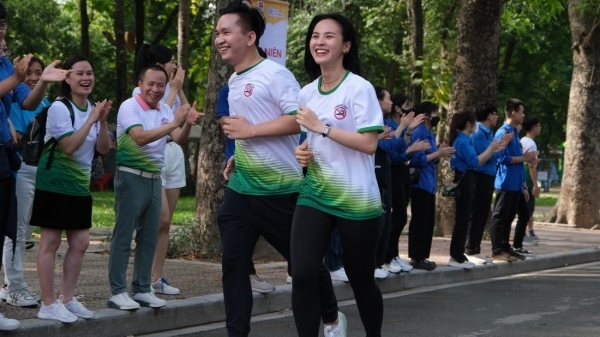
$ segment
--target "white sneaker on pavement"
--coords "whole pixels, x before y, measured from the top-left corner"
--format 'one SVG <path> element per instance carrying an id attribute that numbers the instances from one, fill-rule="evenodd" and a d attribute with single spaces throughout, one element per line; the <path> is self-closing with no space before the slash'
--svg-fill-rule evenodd
<path id="1" fill-rule="evenodd" d="M 392 259 L 389 264 L 384 264 L 380 267 L 390 273 L 392 273 L 396 274 L 401 272 L 402 270 L 401 266 L 399 265 L 395 259 Z"/>
<path id="2" fill-rule="evenodd" d="M 393 259 L 398 263 L 403 272 L 409 272 L 413 270 L 413 266 L 409 263 L 401 258 L 401 257 L 398 256 Z"/>
<path id="3" fill-rule="evenodd" d="M 343 267 L 338 270 L 331 272 L 330 271 L 331 279 L 332 281 L 336 281 L 349 282 L 349 280 L 345 272 L 345 270 Z"/>
<path id="4" fill-rule="evenodd" d="M 63 296 L 61 295 L 55 302 L 48 306 L 47 306 L 42 302 L 40 306 L 40 309 L 37 315 L 38 318 L 43 319 L 47 319 L 56 320 L 65 323 L 72 323 L 76 322 L 78 318 L 74 314 L 67 310 L 62 302 Z"/>
<path id="5" fill-rule="evenodd" d="M 487 263 L 487 260 L 483 259 L 480 258 L 474 255 L 466 255 L 468 261 L 476 265 L 483 265 Z"/>
<path id="6" fill-rule="evenodd" d="M 467 260 L 461 263 L 457 261 L 453 258 L 450 258 L 449 263 L 448 261 L 448 266 L 456 267 L 466 269 L 471 269 L 475 267 L 475 264 Z"/>
<path id="7" fill-rule="evenodd" d="M 275 290 L 275 286 L 274 286 L 263 280 L 256 274 L 254 275 L 250 275 L 250 279 L 251 283 L 252 291 L 258 292 L 264 294 L 269 293 Z"/>
<path id="8" fill-rule="evenodd" d="M 374 270 L 374 277 L 377 279 L 384 279 L 388 277 L 389 277 L 390 273 L 384 269 L 378 268 Z"/>
<path id="9" fill-rule="evenodd" d="M 79 295 L 81 296 L 73 297 L 72 301 L 65 303 L 64 305 L 67 310 L 76 316 L 80 318 L 89 319 L 94 317 L 94 313 L 83 306 L 77 299 L 83 297 L 83 295 Z"/>
<path id="10" fill-rule="evenodd" d="M 24 288 L 10 293 L 9 294 L 6 300 L 6 303 L 13 306 L 24 307 L 38 307 L 38 298 L 35 294 L 30 292 L 27 288 Z"/>
<path id="11" fill-rule="evenodd" d="M 324 325 L 324 336 L 327 337 L 346 337 L 347 333 L 347 322 L 346 318 L 344 314 L 338 311 L 338 323 L 334 325 Z"/>
<path id="12" fill-rule="evenodd" d="M 153 293 L 155 293 L 167 295 L 180 295 L 180 290 L 170 285 L 164 277 L 161 277 L 155 282 L 151 284 L 152 292 Z"/>
<path id="13" fill-rule="evenodd" d="M 287 275 L 286 279 L 286 283 L 289 284 L 293 283 L 292 282 L 292 277 L 289 275 Z"/>
<path id="14" fill-rule="evenodd" d="M 133 294 L 132 299 L 141 305 L 141 306 L 154 308 L 158 308 L 166 306 L 167 302 L 164 300 L 159 298 L 154 294 L 150 292 L 146 292 L 148 293 L 141 293 Z"/>
<path id="15" fill-rule="evenodd" d="M 20 323 L 18 320 L 14 319 L 7 318 L 2 314 L 0 312 L 0 331 L 10 331 L 18 329 L 20 327 Z"/>
<path id="16" fill-rule="evenodd" d="M 127 292 L 124 292 L 119 294 L 110 296 L 107 304 L 109 307 L 121 310 L 136 310 L 140 308 L 140 304 L 132 299 Z"/>

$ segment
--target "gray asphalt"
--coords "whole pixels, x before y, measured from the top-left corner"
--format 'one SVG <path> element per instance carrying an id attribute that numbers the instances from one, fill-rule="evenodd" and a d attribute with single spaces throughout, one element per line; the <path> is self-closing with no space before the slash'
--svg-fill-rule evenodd
<path id="1" fill-rule="evenodd" d="M 594 263 L 499 278 L 408 290 L 384 295 L 385 309 L 382 336 L 456 337 L 495 336 L 530 336 L 534 337 L 600 336 L 600 282 L 600 261 Z M 271 337 L 296 336 L 294 321 L 290 311 L 258 316 L 253 319 L 251 336 Z M 357 309 L 352 301 L 340 302 L 340 309 L 348 318 L 348 337 L 365 336 Z M 226 331 L 221 323 L 203 327 L 199 330 L 183 330 L 166 333 L 162 336 L 201 336 L 206 337 L 227 336 Z"/>

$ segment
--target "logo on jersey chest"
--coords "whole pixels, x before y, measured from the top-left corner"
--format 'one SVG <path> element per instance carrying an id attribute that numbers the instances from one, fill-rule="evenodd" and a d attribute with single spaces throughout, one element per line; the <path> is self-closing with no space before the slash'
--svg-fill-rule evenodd
<path id="1" fill-rule="evenodd" d="M 246 84 L 244 90 L 244 96 L 249 97 L 252 95 L 254 89 L 254 85 L 250 84 Z"/>
<path id="2" fill-rule="evenodd" d="M 338 120 L 343 120 L 347 115 L 347 107 L 344 105 L 337 105 L 334 109 L 334 117 Z"/>
<path id="3" fill-rule="evenodd" d="M 168 124 L 170 121 L 166 118 L 162 118 L 161 121 L 161 126 Z"/>

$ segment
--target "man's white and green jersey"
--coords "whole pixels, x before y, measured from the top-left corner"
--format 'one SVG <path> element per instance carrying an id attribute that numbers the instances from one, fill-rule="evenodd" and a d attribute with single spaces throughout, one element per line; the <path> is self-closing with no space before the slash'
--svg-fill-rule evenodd
<path id="1" fill-rule="evenodd" d="M 374 172 L 374 156 L 353 150 L 317 133 L 308 132 L 307 138 L 309 149 L 314 152 L 314 159 L 308 167 L 308 171 L 301 189 L 298 204 L 313 207 L 327 213 L 344 218 L 356 220 L 365 220 L 380 216 L 382 212 L 382 205 L 379 191 Z M 383 132 L 383 119 L 380 107 L 372 84 L 351 72 L 347 72 L 342 81 L 329 92 L 320 91 L 321 77 L 300 90 L 300 104 L 314 111 L 320 120 L 334 128 L 361 133 L 372 131 Z"/>
<path id="2" fill-rule="evenodd" d="M 100 128 L 97 122 L 91 129 L 82 145 L 71 155 L 67 155 L 57 143 L 55 148 L 50 168 L 46 169 L 47 163 L 50 158 L 50 146 L 46 146 L 38 164 L 38 173 L 36 177 L 36 189 L 57 193 L 78 196 L 85 196 L 90 195 L 89 187 L 90 181 L 91 164 L 93 159 L 96 142 Z M 86 108 L 79 108 L 69 100 L 74 112 L 74 118 L 72 122 L 69 110 L 62 102 L 58 101 L 52 103 L 48 111 L 48 116 L 46 124 L 45 144 L 53 138 L 58 141 L 77 132 L 86 121 L 93 107 L 88 101 Z"/>
<path id="3" fill-rule="evenodd" d="M 301 168 L 295 158 L 294 149 L 298 145 L 299 135 L 278 137 L 259 137 L 235 141 L 235 169 L 230 178 L 228 187 L 241 194 L 252 195 L 277 195 L 298 192 L 302 181 L 302 175 Z M 254 125 L 271 121 L 284 115 L 295 114 L 298 107 L 298 93 L 300 88 L 292 73 L 284 67 L 271 60 L 266 59 L 253 66 L 232 75 L 229 81 L 229 90 L 228 101 L 231 116 L 242 116 Z"/>
<path id="4" fill-rule="evenodd" d="M 164 137 L 143 146 L 139 146 L 129 135 L 129 130 L 135 127 L 141 127 L 145 130 L 155 129 L 172 121 L 173 117 L 172 110 L 165 104 L 160 102 L 156 109 L 151 108 L 143 101 L 139 95 L 128 99 L 122 103 L 119 109 L 117 117 L 117 165 L 136 169 L 152 173 L 159 174 L 163 166 L 164 152 L 167 139 Z"/>

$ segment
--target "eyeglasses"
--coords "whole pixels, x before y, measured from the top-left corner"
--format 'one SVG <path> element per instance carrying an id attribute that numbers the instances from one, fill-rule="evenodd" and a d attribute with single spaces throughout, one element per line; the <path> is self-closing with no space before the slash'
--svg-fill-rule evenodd
<path id="1" fill-rule="evenodd" d="M 0 49 L 0 55 L 5 56 L 10 56 L 11 52 L 8 48 L 4 48 L 6 49 Z"/>
<path id="2" fill-rule="evenodd" d="M 0 30 L 6 30 L 8 25 L 7 26 L 7 22 L 0 22 Z"/>

